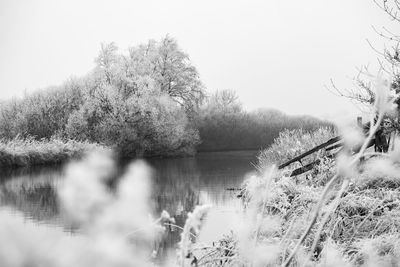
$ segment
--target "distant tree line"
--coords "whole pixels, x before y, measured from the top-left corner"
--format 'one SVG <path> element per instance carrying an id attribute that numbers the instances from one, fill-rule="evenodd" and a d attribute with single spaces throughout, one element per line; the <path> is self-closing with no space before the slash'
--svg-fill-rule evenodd
<path id="1" fill-rule="evenodd" d="M 281 130 L 297 128 L 313 129 L 325 123 L 310 117 L 291 117 L 274 110 L 261 110 L 254 112 L 245 112 L 233 91 L 219 91 L 209 97 L 205 97 L 205 91 L 196 69 L 191 63 L 187 54 L 183 52 L 173 38 L 167 36 L 159 41 L 150 40 L 148 43 L 129 48 L 128 53 L 120 53 L 114 43 L 102 45 L 93 70 L 84 77 L 71 79 L 60 86 L 48 88 L 28 95 L 21 99 L 14 99 L 0 104 L 0 137 L 4 139 L 23 138 L 48 139 L 55 137 L 100 143 L 113 148 L 122 156 L 157 156 L 195 154 L 196 146 L 200 150 L 259 149 L 269 145 Z"/>
<path id="2" fill-rule="evenodd" d="M 297 129 L 301 128 L 305 131 L 311 131 L 324 126 L 332 127 L 331 123 L 309 116 L 290 116 L 282 112 L 272 109 L 260 109 L 250 112 L 244 110 L 235 92 L 230 90 L 223 90 L 215 93 L 208 98 L 203 105 L 199 114 L 198 127 L 200 134 L 202 143 L 198 146 L 198 151 L 229 150 L 262 149 L 268 147 L 278 136 L 280 132 L 286 129 Z"/>

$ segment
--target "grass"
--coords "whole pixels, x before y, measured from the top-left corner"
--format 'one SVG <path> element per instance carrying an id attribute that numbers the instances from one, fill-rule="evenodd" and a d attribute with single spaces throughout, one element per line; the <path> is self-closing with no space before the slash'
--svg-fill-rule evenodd
<path id="1" fill-rule="evenodd" d="M 128 172 L 120 178 L 113 192 L 107 189 L 107 178 L 113 171 L 113 161 L 101 153 L 94 153 L 90 157 L 69 166 L 58 197 L 64 210 L 82 226 L 81 234 L 123 249 L 110 249 L 111 245 L 96 247 L 83 243 L 88 252 L 84 257 L 79 253 L 81 244 L 74 238 L 67 246 L 72 262 L 96 262 L 97 257 L 104 257 L 106 264 L 101 266 L 117 266 L 122 261 L 128 266 L 154 266 L 156 256 L 165 231 L 173 229 L 182 233 L 177 252 L 177 258 L 166 262 L 166 266 L 350 266 L 398 266 L 400 261 L 400 190 L 399 186 L 400 172 L 386 173 L 379 169 L 377 157 L 365 160 L 354 176 L 350 177 L 349 186 L 343 191 L 343 184 L 347 178 L 341 175 L 323 197 L 326 187 L 336 175 L 338 163 L 323 162 L 324 166 L 318 166 L 313 178 L 309 180 L 309 174 L 295 179 L 285 176 L 285 170 L 270 169 L 261 175 L 254 175 L 244 182 L 243 207 L 232 213 L 226 213 L 226 221 L 236 221 L 238 226 L 210 243 L 203 243 L 201 236 L 209 227 L 202 227 L 208 222 L 212 222 L 212 206 L 198 206 L 190 213 L 184 227 L 177 226 L 172 218 L 164 211 L 158 219 L 151 216 L 148 170 L 142 163 L 132 166 Z M 53 245 L 60 237 L 48 237 L 46 233 L 37 237 L 27 236 L 24 226 L 5 224 L 15 231 L 0 240 L 16 243 L 15 247 L 23 256 L 24 262 L 36 262 L 31 266 L 38 266 L 47 261 L 53 266 L 65 266 L 63 257 L 51 257 L 49 253 L 43 253 L 48 247 L 37 240 L 46 240 Z M 25 250 L 36 252 L 34 260 Z M 14 233 L 21 233 L 21 238 L 14 239 Z M 35 192 L 27 191 L 29 195 L 36 196 Z M 324 182 L 315 183 L 320 177 Z M 324 203 L 317 208 L 322 198 Z M 21 245 L 27 243 L 35 245 Z"/>
<path id="2" fill-rule="evenodd" d="M 329 129 L 321 129 L 315 132 L 287 131 L 281 133 L 272 146 L 260 154 L 258 169 L 264 174 L 252 177 L 243 184 L 242 197 L 245 206 L 238 216 L 242 218 L 242 227 L 233 231 L 226 237 L 205 250 L 204 244 L 194 241 L 197 245 L 192 245 L 191 253 L 186 254 L 187 261 L 180 266 L 189 266 L 190 261 L 195 261 L 200 266 L 400 266 L 400 260 L 400 142 L 395 143 L 395 150 L 387 154 L 372 153 L 366 150 L 367 146 L 380 124 L 384 115 L 392 105 L 393 98 L 389 96 L 389 89 L 382 80 L 377 79 L 377 100 L 372 110 L 371 128 L 366 139 L 355 132 L 356 128 L 342 132 L 343 140 L 353 140 L 362 145 L 358 153 L 350 154 L 353 144 L 344 142 L 345 149 L 333 160 L 326 158 L 324 152 L 317 153 L 303 162 L 305 164 L 318 158 L 323 160 L 311 173 L 302 175 L 296 179 L 286 176 L 294 166 L 278 171 L 273 165 L 289 159 L 316 145 L 323 143 L 335 134 Z M 359 136 L 356 141 L 353 136 Z"/>
<path id="3" fill-rule="evenodd" d="M 66 140 L 55 138 L 48 140 L 37 140 L 30 138 L 23 139 L 19 137 L 17 137 L 11 140 L 0 140 L 0 168 L 21 167 L 28 167 L 38 165 L 56 164 L 64 162 L 72 158 L 79 158 L 85 153 L 99 147 L 99 145 L 90 143 L 71 140 Z"/>
<path id="4" fill-rule="evenodd" d="M 259 162 L 258 167 L 262 170 L 269 168 L 273 164 L 279 164 L 298 156 L 312 148 L 325 142 L 331 138 L 335 137 L 337 134 L 334 129 L 327 127 L 323 127 L 313 131 L 305 131 L 302 129 L 289 130 L 287 129 L 281 132 L 278 137 L 274 140 L 273 144 L 259 154 L 258 159 Z M 323 151 L 319 151 L 318 153 L 315 153 L 302 160 L 303 164 L 311 163 L 322 156 Z"/>
<path id="5" fill-rule="evenodd" d="M 306 175 L 295 179 L 284 176 L 284 171 L 280 172 L 276 171 L 259 177 L 255 176 L 244 183 L 245 189 L 243 199 L 245 209 L 240 216 L 248 217 L 242 230 L 233 232 L 207 249 L 200 243 L 193 248 L 192 258 L 200 259 L 199 266 L 360 266 L 398 266 L 400 262 L 400 242 L 398 238 L 400 234 L 400 171 L 398 177 L 388 176 L 371 176 L 369 171 L 365 171 L 351 178 L 350 186 L 337 198 L 342 187 L 343 177 L 335 183 L 328 193 L 311 230 L 307 230 L 327 182 L 315 183 L 319 178 L 324 179 L 336 172 L 336 166 L 331 164 L 329 168 L 321 168 L 313 179 L 307 179 Z M 307 233 L 299 248 L 295 251 L 296 246 L 305 232 Z M 375 158 L 364 161 L 364 165 L 375 164 Z M 339 200 L 337 205 L 332 209 L 335 199 Z M 287 257 L 294 252 L 293 257 L 289 262 Z M 244 250 L 243 246 L 249 249 Z"/>

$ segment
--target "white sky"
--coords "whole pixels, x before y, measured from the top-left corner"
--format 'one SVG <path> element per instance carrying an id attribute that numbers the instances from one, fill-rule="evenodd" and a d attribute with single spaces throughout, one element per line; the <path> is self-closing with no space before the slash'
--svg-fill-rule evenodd
<path id="1" fill-rule="evenodd" d="M 374 66 L 377 55 L 369 46 L 365 39 L 371 40 L 378 48 L 382 48 L 382 41 L 370 27 L 391 26 L 389 19 L 374 4 L 372 0 L 298 0 L 274 1 L 270 0 L 256 1 L 211 0 L 191 1 L 187 0 L 133 1 L 88 1 L 70 0 L 64 1 L 0 0 L 0 99 L 5 99 L 51 85 L 58 85 L 71 76 L 83 75 L 94 67 L 94 59 L 102 42 L 114 42 L 124 51 L 130 46 L 145 42 L 150 38 L 159 39 L 169 33 L 190 56 L 209 92 L 219 89 L 235 89 L 247 109 L 254 109 L 259 107 L 276 108 L 291 114 L 309 114 L 326 117 L 337 116 L 355 116 L 356 111 L 347 100 L 334 96 L 323 87 L 332 77 L 340 87 L 351 86 L 351 77 L 357 74 L 356 67 L 370 63 Z"/>

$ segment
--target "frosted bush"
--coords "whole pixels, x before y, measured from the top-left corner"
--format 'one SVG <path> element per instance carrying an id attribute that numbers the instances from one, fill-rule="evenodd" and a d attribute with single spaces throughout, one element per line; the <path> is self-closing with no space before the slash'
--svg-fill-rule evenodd
<path id="1" fill-rule="evenodd" d="M 335 130 L 327 127 L 323 127 L 311 132 L 308 132 L 301 129 L 291 130 L 285 130 L 279 134 L 279 137 L 275 139 L 273 144 L 268 148 L 264 150 L 259 154 L 257 167 L 260 169 L 264 169 L 274 164 L 280 164 L 301 154 L 318 145 L 319 145 L 336 136 Z M 319 151 L 321 152 L 313 154 L 302 160 L 304 165 L 314 161 L 322 155 L 323 151 Z"/>

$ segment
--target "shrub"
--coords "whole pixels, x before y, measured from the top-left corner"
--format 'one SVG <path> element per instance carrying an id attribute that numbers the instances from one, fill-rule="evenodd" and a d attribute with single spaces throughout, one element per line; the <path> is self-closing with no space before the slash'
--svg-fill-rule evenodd
<path id="1" fill-rule="evenodd" d="M 286 130 L 282 131 L 271 146 L 261 152 L 258 156 L 258 168 L 263 169 L 274 164 L 281 164 L 311 149 L 312 148 L 325 142 L 336 135 L 335 129 L 328 127 L 323 127 L 312 131 L 306 131 L 302 129 Z M 311 155 L 304 159 L 303 165 L 310 163 L 323 156 L 323 149 L 318 152 Z"/>
<path id="2" fill-rule="evenodd" d="M 11 167 L 24 167 L 38 165 L 62 163 L 72 158 L 79 158 L 88 152 L 101 146 L 87 142 L 80 142 L 73 140 L 66 141 L 61 139 L 53 138 L 49 140 L 44 139 L 39 141 L 32 138 L 25 138 L 17 137 L 11 140 L 4 140 L 0 141 L 0 168 Z"/>

